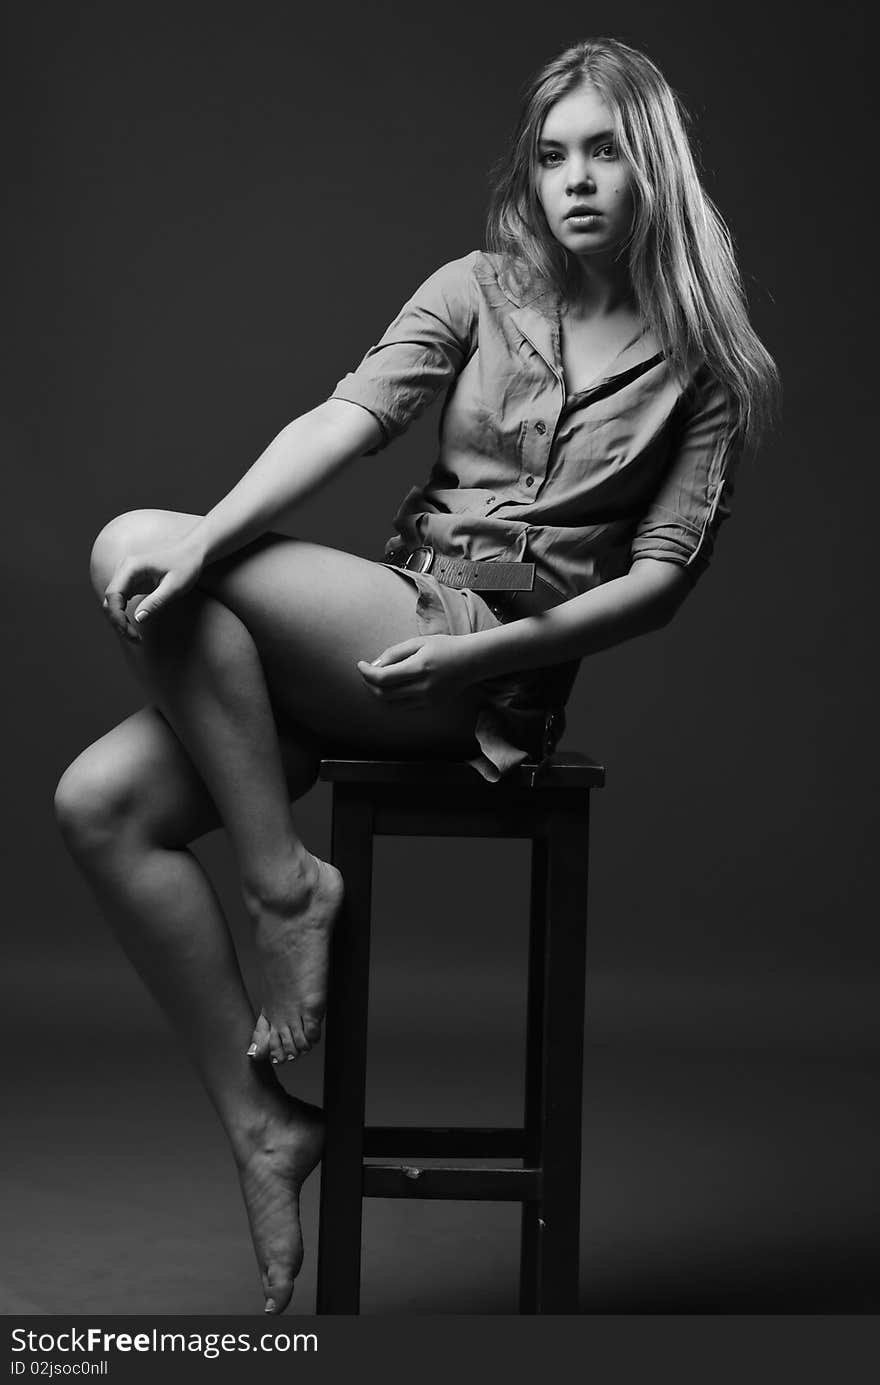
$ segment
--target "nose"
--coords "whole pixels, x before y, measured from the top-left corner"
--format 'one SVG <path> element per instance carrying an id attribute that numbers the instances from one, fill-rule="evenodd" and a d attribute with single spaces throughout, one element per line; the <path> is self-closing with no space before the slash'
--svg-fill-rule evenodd
<path id="1" fill-rule="evenodd" d="M 596 189 L 596 183 L 588 164 L 586 160 L 580 159 L 572 159 L 569 164 L 566 191 L 572 194 L 581 193 L 592 194 Z"/>

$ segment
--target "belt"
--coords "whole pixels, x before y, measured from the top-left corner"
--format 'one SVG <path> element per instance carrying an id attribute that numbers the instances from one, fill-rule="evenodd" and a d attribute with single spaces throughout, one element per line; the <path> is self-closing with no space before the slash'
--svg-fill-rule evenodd
<path id="1" fill-rule="evenodd" d="M 455 589 L 469 589 L 483 595 L 490 608 L 504 621 L 542 613 L 566 599 L 550 585 L 535 575 L 535 563 L 503 562 L 492 560 L 471 560 L 439 554 L 428 544 L 411 549 L 400 548 L 387 554 L 385 561 L 406 570 L 433 576 L 440 583 Z"/>

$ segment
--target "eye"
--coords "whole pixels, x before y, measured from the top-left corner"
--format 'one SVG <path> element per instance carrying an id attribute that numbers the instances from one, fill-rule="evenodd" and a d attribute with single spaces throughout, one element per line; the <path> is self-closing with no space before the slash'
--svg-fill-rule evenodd
<path id="1" fill-rule="evenodd" d="M 595 149 L 596 156 L 605 157 L 611 159 L 616 158 L 616 149 L 613 142 L 609 142 Z"/>
<path id="2" fill-rule="evenodd" d="M 561 153 L 555 150 L 547 150 L 539 155 L 539 163 L 544 166 L 556 166 L 555 161 L 563 159 Z"/>

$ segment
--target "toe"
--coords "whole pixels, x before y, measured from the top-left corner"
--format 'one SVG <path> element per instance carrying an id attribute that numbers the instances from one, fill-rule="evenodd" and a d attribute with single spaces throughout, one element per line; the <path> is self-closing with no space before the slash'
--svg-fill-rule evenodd
<path id="1" fill-rule="evenodd" d="M 268 1050 L 270 1030 L 270 1025 L 265 1015 L 261 1013 L 254 1028 L 248 1053 L 250 1057 L 259 1060 L 268 1057 Z"/>
<path id="2" fill-rule="evenodd" d="M 290 1026 L 286 1025 L 279 1025 L 277 1031 L 283 1052 L 283 1056 L 285 1060 L 296 1058 L 298 1051 Z"/>
<path id="3" fill-rule="evenodd" d="M 293 1292 L 294 1280 L 287 1274 L 270 1266 L 267 1277 L 265 1312 L 279 1314 L 284 1311 L 290 1301 Z"/>
<path id="4" fill-rule="evenodd" d="M 311 1048 L 311 1044 L 307 1038 L 304 1029 L 301 1019 L 298 1016 L 295 1020 L 291 1021 L 290 1029 L 298 1054 L 305 1054 L 309 1052 Z"/>
<path id="5" fill-rule="evenodd" d="M 315 1018 L 306 1016 L 303 1021 L 303 1028 L 306 1039 L 310 1047 L 320 1041 L 322 1026 L 321 1021 Z"/>
<path id="6" fill-rule="evenodd" d="M 268 1044 L 268 1051 L 272 1063 L 276 1065 L 285 1061 L 286 1056 L 280 1036 L 274 1025 L 271 1029 Z"/>

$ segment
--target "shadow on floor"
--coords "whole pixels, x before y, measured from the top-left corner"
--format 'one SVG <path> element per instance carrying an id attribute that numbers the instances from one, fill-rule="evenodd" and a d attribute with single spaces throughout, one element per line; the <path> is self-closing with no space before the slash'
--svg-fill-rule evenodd
<path id="1" fill-rule="evenodd" d="M 760 1004 L 752 987 L 729 998 L 725 1024 L 697 983 L 628 984 L 620 977 L 596 977 L 592 983 L 585 1080 L 582 1224 L 582 1308 L 587 1313 L 875 1313 L 880 1305 L 880 1214 L 875 1206 L 880 1124 L 875 1101 L 878 1046 L 866 1009 L 830 1006 L 824 1032 L 797 1019 L 815 1013 L 814 997 Z M 234 1169 L 197 1081 L 138 983 L 110 961 L 68 968 L 63 1000 L 35 1027 L 29 1015 L 35 977 L 21 979 L 5 998 L 2 1042 L 6 1123 L 0 1191 L 0 1234 L 6 1249 L 0 1307 L 5 1314 L 260 1314 L 261 1298 Z M 521 1064 L 515 990 L 498 981 L 476 1024 L 458 1016 L 452 1031 L 421 997 L 391 1003 L 406 992 L 390 974 L 377 980 L 381 999 L 371 1047 L 370 1120 L 509 1124 L 517 1121 Z M 515 1313 L 519 1210 L 513 1206 L 376 1201 L 365 1207 L 364 1313 Z M 304 1195 L 304 1224 L 309 1251 L 290 1313 L 313 1313 L 318 1180 L 312 1178 Z M 321 1065 L 317 1056 L 297 1074 L 301 1095 L 318 1100 Z"/>

